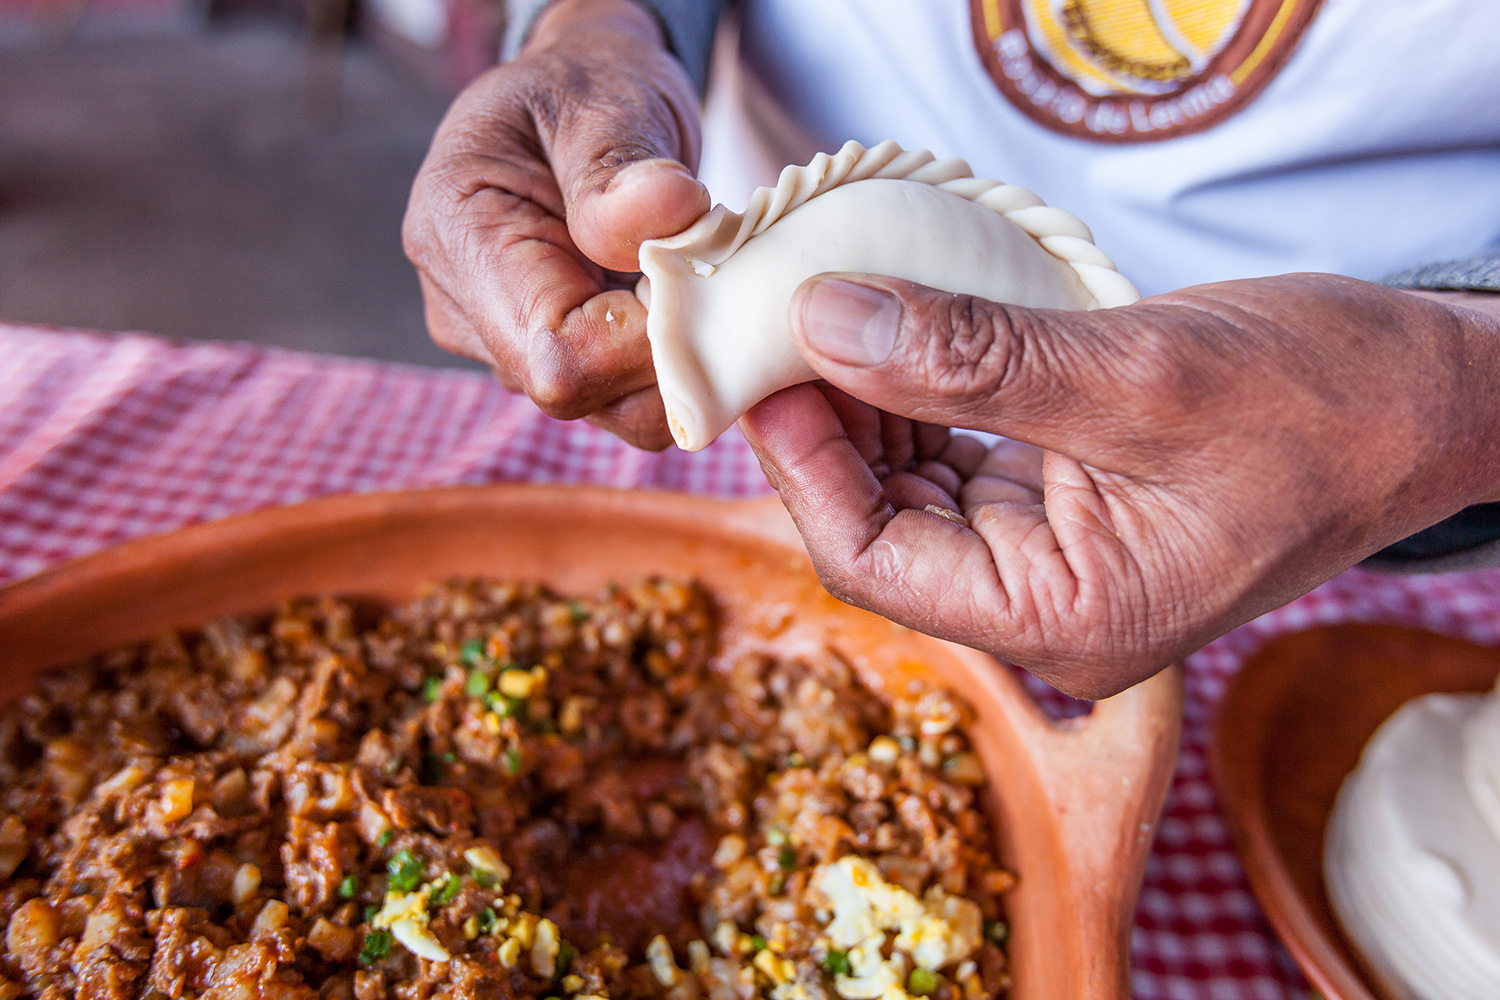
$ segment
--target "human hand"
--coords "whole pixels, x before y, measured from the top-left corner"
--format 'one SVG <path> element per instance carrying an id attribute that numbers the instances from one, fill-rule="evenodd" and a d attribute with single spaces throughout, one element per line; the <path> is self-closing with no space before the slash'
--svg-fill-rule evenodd
<path id="1" fill-rule="evenodd" d="M 752 410 L 741 426 L 801 531 L 821 578 L 834 595 L 916 629 L 994 653 L 1029 669 L 1066 692 L 1096 699 L 1122 690 L 1240 624 L 1309 590 L 1369 554 L 1470 504 L 1500 497 L 1500 320 L 1366 283 L 1327 275 L 1297 275 L 1199 286 L 1113 310 L 1074 312 L 1024 309 L 864 275 L 809 280 L 792 301 L 792 329 L 808 362 L 828 382 L 788 388 Z M 943 430 L 952 426 L 991 431 L 1011 438 L 990 451 Z M 927 512 L 928 505 L 956 512 L 966 524 Z"/>
<path id="2" fill-rule="evenodd" d="M 490 364 L 506 388 L 528 394 L 547 414 L 564 419 L 583 417 L 641 447 L 660 449 L 671 443 L 645 335 L 645 310 L 633 293 L 634 273 L 640 242 L 682 231 L 709 208 L 708 193 L 693 177 L 700 145 L 697 99 L 685 71 L 668 51 L 656 20 L 631 0 L 560 0 L 541 16 L 521 57 L 482 76 L 457 99 L 440 126 L 413 189 L 402 233 L 407 254 L 419 271 L 430 335 L 443 348 Z"/>

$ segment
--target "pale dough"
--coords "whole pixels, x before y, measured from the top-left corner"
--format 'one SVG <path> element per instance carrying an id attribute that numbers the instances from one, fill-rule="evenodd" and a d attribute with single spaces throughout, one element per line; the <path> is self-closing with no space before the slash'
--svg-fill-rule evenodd
<path id="1" fill-rule="evenodd" d="M 973 177 L 968 165 L 959 159 L 936 160 L 928 151 L 904 151 L 890 141 L 869 149 L 850 141 L 835 155 L 820 154 L 806 167 L 786 167 L 776 187 L 756 190 L 743 216 L 718 206 L 678 236 L 644 243 L 640 252 L 641 282 L 636 291 L 649 310 L 647 324 L 657 379 L 675 441 L 687 451 L 704 448 L 756 403 L 778 390 L 816 377 L 795 348 L 787 311 L 795 289 L 808 277 L 833 270 L 895 276 L 953 292 L 1032 307 L 1090 309 L 1129 304 L 1140 295 L 1093 243 L 1088 228 L 1074 216 L 1047 205 L 1026 189 Z"/>
<path id="2" fill-rule="evenodd" d="M 1474 799 L 1474 790 L 1493 798 L 1500 761 L 1494 757 L 1500 715 L 1495 696 L 1434 694 L 1411 700 L 1377 729 L 1339 793 L 1325 839 L 1324 874 L 1330 902 L 1348 937 L 1356 944 L 1389 993 L 1405 1000 L 1493 1000 L 1500 995 L 1500 840 Z"/>
<path id="3" fill-rule="evenodd" d="M 1463 727 L 1462 739 L 1464 744 L 1463 775 L 1470 799 L 1496 838 L 1500 843 L 1500 694 L 1490 694 Z"/>

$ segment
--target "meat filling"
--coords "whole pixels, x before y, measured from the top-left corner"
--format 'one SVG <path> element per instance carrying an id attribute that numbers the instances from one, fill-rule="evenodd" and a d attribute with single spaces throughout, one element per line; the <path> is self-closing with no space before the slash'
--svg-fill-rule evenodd
<path id="1" fill-rule="evenodd" d="M 566 599 L 534 585 L 471 579 L 444 584 L 396 610 L 336 599 L 296 600 L 271 616 L 233 618 L 103 655 L 41 678 L 33 694 L 0 711 L 0 998 L 307 1000 L 542 998 L 549 1000 L 991 1000 L 1007 988 L 1001 896 L 1015 881 L 990 855 L 993 839 L 977 799 L 984 777 L 962 733 L 970 711 L 947 693 L 922 686 L 876 693 L 833 653 L 797 659 L 720 655 L 713 598 L 697 584 L 655 580 L 608 588 L 592 600 Z"/>

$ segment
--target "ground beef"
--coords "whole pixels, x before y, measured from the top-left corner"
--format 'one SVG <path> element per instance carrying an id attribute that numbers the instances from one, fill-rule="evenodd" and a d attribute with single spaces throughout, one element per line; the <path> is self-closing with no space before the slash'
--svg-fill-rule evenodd
<path id="1" fill-rule="evenodd" d="M 694 584 L 656 580 L 608 589 L 593 600 L 563 599 L 535 585 L 454 581 L 394 611 L 336 599 L 296 600 L 272 616 L 234 618 L 103 655 L 41 678 L 33 694 L 0 711 L 0 998 L 202 997 L 228 1000 L 566 998 L 573 1000 L 906 1000 L 990 1000 L 1007 987 L 1000 897 L 1015 880 L 995 864 L 976 793 L 983 777 L 961 731 L 969 711 L 946 693 L 916 686 L 884 701 L 833 654 L 796 660 L 718 655 L 713 599 Z"/>

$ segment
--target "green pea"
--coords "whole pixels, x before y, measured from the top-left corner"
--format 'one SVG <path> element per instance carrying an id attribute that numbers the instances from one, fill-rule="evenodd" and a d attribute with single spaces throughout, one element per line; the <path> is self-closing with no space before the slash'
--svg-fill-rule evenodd
<path id="1" fill-rule="evenodd" d="M 918 967 L 911 970 L 907 982 L 907 992 L 916 996 L 929 996 L 937 989 L 938 981 L 937 976 L 932 972 L 926 969 Z"/>

